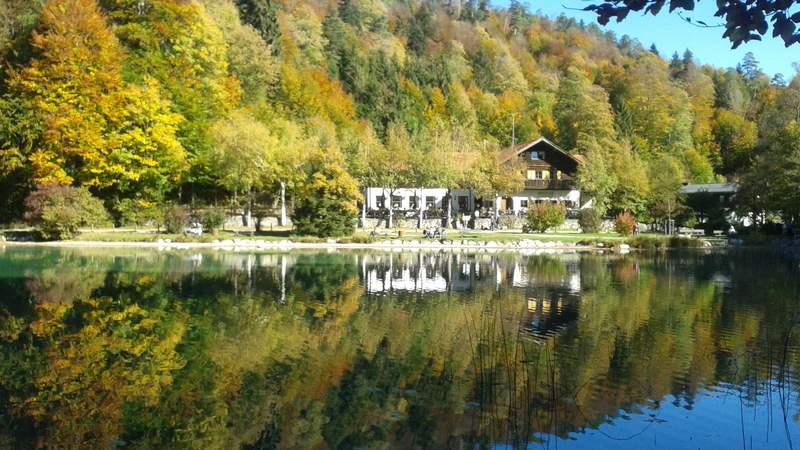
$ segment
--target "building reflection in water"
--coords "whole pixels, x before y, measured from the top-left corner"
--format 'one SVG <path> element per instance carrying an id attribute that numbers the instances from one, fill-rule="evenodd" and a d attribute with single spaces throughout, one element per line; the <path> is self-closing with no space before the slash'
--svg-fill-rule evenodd
<path id="1" fill-rule="evenodd" d="M 346 253 L 337 256 L 357 264 L 361 284 L 366 295 L 384 295 L 410 293 L 468 292 L 492 283 L 494 290 L 511 289 L 520 291 L 520 299 L 527 302 L 527 315 L 521 329 L 536 341 L 552 337 L 578 318 L 581 289 L 581 258 L 579 254 L 543 255 L 520 258 L 500 254 L 418 253 Z M 243 274 L 246 279 L 257 278 L 259 270 L 270 272 L 279 290 L 279 301 L 285 304 L 292 279 L 289 275 L 303 262 L 303 254 L 270 253 L 264 254 L 231 253 L 211 255 L 200 253 L 184 257 L 189 267 L 194 268 L 214 263 L 221 269 Z M 235 285 L 235 291 L 243 287 Z"/>

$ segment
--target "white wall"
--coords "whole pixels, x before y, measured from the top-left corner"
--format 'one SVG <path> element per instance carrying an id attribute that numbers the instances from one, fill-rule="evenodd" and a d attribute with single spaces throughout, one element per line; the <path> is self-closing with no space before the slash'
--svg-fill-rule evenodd
<path id="1" fill-rule="evenodd" d="M 391 193 L 389 189 L 372 187 L 366 189 L 365 196 L 367 209 L 372 210 L 388 207 L 388 203 L 393 195 L 401 197 L 401 204 L 399 209 L 411 209 L 411 198 L 417 196 L 421 197 L 422 205 L 422 210 L 427 209 L 425 204 L 427 197 L 435 197 L 435 208 L 446 209 L 446 205 L 444 200 L 447 194 L 447 189 L 441 188 L 400 188 Z M 468 210 L 472 210 L 474 206 L 475 198 L 468 190 L 463 190 L 455 189 L 451 191 L 451 201 L 453 211 L 458 211 L 458 200 L 459 196 L 466 196 L 469 198 L 468 203 Z M 377 198 L 384 196 L 386 200 L 386 204 L 380 205 Z"/>
<path id="2" fill-rule="evenodd" d="M 426 210 L 425 199 L 430 196 L 436 198 L 435 207 L 445 210 L 444 200 L 447 194 L 447 189 L 441 188 L 400 188 L 391 193 L 388 188 L 367 188 L 365 194 L 367 209 L 374 210 L 387 207 L 388 204 L 381 205 L 378 201 L 379 196 L 384 196 L 388 202 L 392 195 L 401 197 L 401 205 L 398 209 L 411 209 L 411 197 L 420 196 L 423 203 L 422 208 Z M 532 190 L 519 193 L 511 197 L 514 212 L 519 212 L 522 208 L 522 200 L 533 202 L 540 200 L 565 202 L 569 201 L 582 208 L 591 207 L 591 200 L 582 205 L 580 190 Z M 467 212 L 475 209 L 476 197 L 468 190 L 456 189 L 451 192 L 452 211 L 458 212 L 458 197 L 463 196 L 468 196 L 468 203 Z"/>
<path id="3" fill-rule="evenodd" d="M 531 190 L 512 196 L 512 205 L 514 212 L 519 212 L 522 208 L 522 201 L 527 200 L 529 204 L 534 202 L 537 200 L 565 202 L 572 202 L 581 208 L 587 207 L 587 204 L 581 204 L 581 198 L 580 191 L 576 190 L 561 190 L 557 191 L 553 190 Z"/>

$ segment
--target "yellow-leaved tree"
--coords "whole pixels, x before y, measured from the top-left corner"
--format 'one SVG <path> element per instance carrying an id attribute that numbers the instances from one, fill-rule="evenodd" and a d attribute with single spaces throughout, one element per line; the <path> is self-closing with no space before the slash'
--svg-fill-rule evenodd
<path id="1" fill-rule="evenodd" d="M 94 0 L 50 0 L 44 7 L 39 25 L 32 39 L 34 57 L 26 67 L 10 70 L 7 96 L 20 104 L 19 110 L 29 120 L 20 124 L 12 131 L 24 137 L 7 140 L 12 147 L 1 153 L 23 160 L 15 166 L 16 170 L 26 170 L 31 184 L 75 184 L 87 187 L 107 199 L 146 194 L 158 197 L 180 178 L 187 166 L 184 149 L 174 135 L 182 118 L 171 111 L 170 104 L 160 97 L 158 84 L 148 77 L 142 87 L 125 83 L 122 76 L 123 51 Z"/>

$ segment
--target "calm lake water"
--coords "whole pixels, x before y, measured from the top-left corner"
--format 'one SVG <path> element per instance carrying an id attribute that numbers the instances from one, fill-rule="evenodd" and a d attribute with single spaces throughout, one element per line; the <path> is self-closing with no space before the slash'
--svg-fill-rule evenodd
<path id="1" fill-rule="evenodd" d="M 393 448 L 708 449 L 779 449 L 800 447 L 800 273 L 796 265 L 756 253 L 705 253 L 605 255 L 480 255 L 421 253 L 283 253 L 159 252 L 154 250 L 40 249 L 0 248 L 0 448 L 262 449 L 281 448 L 389 449 Z"/>

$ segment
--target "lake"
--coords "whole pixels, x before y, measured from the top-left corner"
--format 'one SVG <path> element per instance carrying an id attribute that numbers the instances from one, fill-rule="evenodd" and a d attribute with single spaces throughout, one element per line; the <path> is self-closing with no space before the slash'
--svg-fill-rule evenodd
<path id="1" fill-rule="evenodd" d="M 339 252 L 266 253 L 0 247 L 0 448 L 251 449 L 292 448 L 391 449 L 397 448 L 700 449 L 782 449 L 800 446 L 800 273 L 796 264 L 748 251 L 607 255 L 573 253 L 530 255 L 502 254 Z"/>

